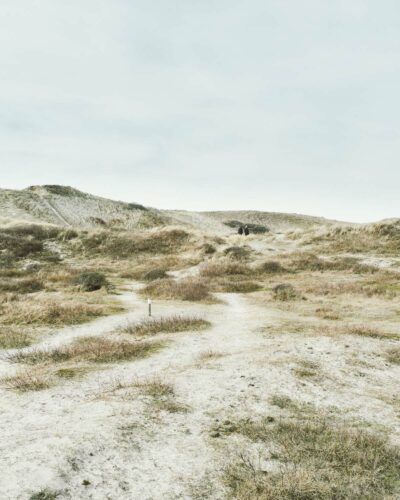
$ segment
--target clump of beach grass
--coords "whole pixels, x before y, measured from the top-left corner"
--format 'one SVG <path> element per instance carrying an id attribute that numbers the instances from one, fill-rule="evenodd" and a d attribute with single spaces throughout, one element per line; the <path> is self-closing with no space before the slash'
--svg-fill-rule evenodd
<path id="1" fill-rule="evenodd" d="M 32 343 L 33 339 L 28 333 L 15 329 L 10 326 L 0 327 L 0 349 L 9 349 L 20 348 L 28 346 Z"/>
<path id="2" fill-rule="evenodd" d="M 169 383 L 163 380 L 158 376 L 154 376 L 135 382 L 134 385 L 142 394 L 151 398 L 150 404 L 152 409 L 158 411 L 156 412 L 163 411 L 170 413 L 179 413 L 188 411 L 188 407 L 177 401 L 174 387 Z"/>
<path id="3" fill-rule="evenodd" d="M 177 281 L 170 279 L 157 280 L 150 283 L 140 290 L 140 295 L 147 297 L 174 300 L 178 300 L 200 302 L 210 302 L 212 299 L 209 288 L 204 280 L 196 278 L 187 278 Z"/>
<path id="4" fill-rule="evenodd" d="M 278 419 L 268 416 L 258 420 L 245 419 L 232 424 L 232 432 L 241 434 L 251 441 L 265 447 L 266 457 L 275 464 L 271 470 L 266 471 L 245 451 L 238 453 L 238 458 L 227 464 L 222 478 L 232 497 L 239 500 L 257 499 L 262 500 L 279 498 L 323 500 L 353 498 L 394 498 L 399 491 L 400 449 L 390 445 L 386 436 L 373 434 L 358 425 L 346 424 L 319 413 L 303 415 L 297 411 L 292 416 Z M 282 401 L 285 408 L 291 408 L 287 401 Z"/>
<path id="5" fill-rule="evenodd" d="M 394 364 L 400 364 L 400 346 L 396 346 L 387 350 L 386 355 L 386 359 L 390 362 Z"/>
<path id="6" fill-rule="evenodd" d="M 177 316 L 164 317 L 153 319 L 145 320 L 139 323 L 128 324 L 122 331 L 124 333 L 140 336 L 154 335 L 160 333 L 175 333 L 187 331 L 198 331 L 210 327 L 211 323 L 201 318 L 194 316 L 183 316 L 175 315 Z"/>
<path id="7" fill-rule="evenodd" d="M 47 363 L 61 363 L 69 361 L 84 361 L 98 363 L 110 363 L 142 358 L 147 356 L 161 348 L 162 344 L 159 342 L 136 341 L 134 342 L 116 338 L 114 339 L 98 337 L 85 337 L 77 340 L 70 344 L 50 349 L 37 349 L 24 352 L 17 352 L 9 357 L 10 361 L 33 365 Z"/>
<path id="8" fill-rule="evenodd" d="M 49 373 L 44 370 L 38 369 L 24 369 L 11 376 L 2 377 L 0 380 L 0 384 L 9 389 L 19 392 L 39 391 L 42 390 L 47 389 L 53 385 L 54 379 Z"/>

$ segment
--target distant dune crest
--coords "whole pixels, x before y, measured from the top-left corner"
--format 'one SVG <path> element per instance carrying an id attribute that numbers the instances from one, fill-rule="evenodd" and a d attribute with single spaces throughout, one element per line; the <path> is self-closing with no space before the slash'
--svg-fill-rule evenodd
<path id="1" fill-rule="evenodd" d="M 19 190 L 0 189 L 0 218 L 6 219 L 52 224 L 90 229 L 101 228 L 118 228 L 127 230 L 172 225 L 188 227 L 212 233 L 228 233 L 234 231 L 237 224 L 248 224 L 276 232 L 302 230 L 319 227 L 325 229 L 333 226 L 362 227 L 374 226 L 346 223 L 305 215 L 255 211 L 223 211 L 193 212 L 181 210 L 160 210 L 146 207 L 134 202 L 130 203 L 112 200 L 86 193 L 72 187 L 57 185 L 38 185 Z M 385 221 L 385 225 L 398 225 L 398 220 Z"/>

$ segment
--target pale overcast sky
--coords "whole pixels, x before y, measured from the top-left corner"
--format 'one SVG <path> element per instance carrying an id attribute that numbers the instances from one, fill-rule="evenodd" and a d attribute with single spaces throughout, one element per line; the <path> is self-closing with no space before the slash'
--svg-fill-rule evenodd
<path id="1" fill-rule="evenodd" d="M 203 210 L 220 209 L 251 209 L 305 213 L 346 220 L 368 221 L 400 215 L 400 1 L 394 0 L 4 0 L 0 0 L 0 187 L 22 188 L 32 184 L 66 184 L 100 195 L 159 207 Z"/>

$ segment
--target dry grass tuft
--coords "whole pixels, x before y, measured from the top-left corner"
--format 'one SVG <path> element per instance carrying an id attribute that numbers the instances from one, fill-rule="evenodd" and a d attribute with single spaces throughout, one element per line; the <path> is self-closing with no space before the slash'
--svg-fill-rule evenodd
<path id="1" fill-rule="evenodd" d="M 140 323 L 132 324 L 127 325 L 122 331 L 125 333 L 139 336 L 154 335 L 158 333 L 173 333 L 187 331 L 198 331 L 210 327 L 211 323 L 203 319 L 193 316 L 172 316 L 157 319 L 145 320 Z"/>
<path id="2" fill-rule="evenodd" d="M 297 300 L 301 298 L 301 296 L 297 291 L 291 284 L 283 283 L 284 284 L 279 284 L 275 286 L 274 287 L 272 291 L 273 291 L 273 296 L 274 300 L 283 301 L 290 301 Z"/>
<path id="3" fill-rule="evenodd" d="M 324 233 L 314 237 L 308 242 L 319 246 L 323 246 L 324 251 L 332 253 L 350 253 L 354 254 L 361 253 L 372 253 L 380 255 L 398 255 L 400 248 L 400 224 L 399 219 L 393 221 L 383 222 L 358 227 L 344 226 L 340 226 L 330 229 Z"/>
<path id="4" fill-rule="evenodd" d="M 201 269 L 200 275 L 206 278 L 212 291 L 216 292 L 231 293 L 248 293 L 260 290 L 260 286 L 257 282 L 251 281 L 248 279 L 254 272 L 250 267 L 238 261 L 233 261 L 230 259 L 223 259 L 210 262 Z"/>
<path id="5" fill-rule="evenodd" d="M 298 365 L 293 369 L 293 373 L 300 378 L 314 378 L 320 376 L 320 365 L 316 362 L 308 360 L 299 360 Z"/>
<path id="6" fill-rule="evenodd" d="M 263 273 L 264 274 L 278 274 L 288 272 L 290 272 L 282 266 L 279 262 L 275 261 L 266 261 L 258 267 L 259 272 Z"/>
<path id="7" fill-rule="evenodd" d="M 209 278 L 222 276 L 233 275 L 250 275 L 254 272 L 251 268 L 239 262 L 233 262 L 229 259 L 225 260 L 214 261 L 209 263 L 201 269 L 200 275 Z"/>
<path id="8" fill-rule="evenodd" d="M 384 332 L 376 328 L 371 327 L 366 325 L 350 325 L 343 328 L 342 333 L 347 334 L 355 335 L 365 337 L 369 337 L 379 339 L 394 339 L 392 340 L 400 339 L 400 335 L 394 333 L 388 332 Z"/>
<path id="9" fill-rule="evenodd" d="M 269 399 L 270 404 L 276 406 L 281 409 L 295 410 L 298 408 L 298 404 L 288 396 L 280 394 L 276 394 L 272 396 Z"/>
<path id="10" fill-rule="evenodd" d="M 140 295 L 147 297 L 175 300 L 192 301 L 210 301 L 213 299 L 210 295 L 209 289 L 205 281 L 195 278 L 187 278 L 179 281 L 169 280 L 171 279 L 162 280 L 158 280 L 150 283 L 140 290 Z"/>
<path id="11" fill-rule="evenodd" d="M 165 399 L 155 399 L 153 403 L 153 408 L 158 411 L 164 411 L 170 413 L 186 413 L 189 411 L 189 407 L 186 405 L 176 401 L 177 400 L 167 398 Z"/>
<path id="12" fill-rule="evenodd" d="M 57 326 L 77 324 L 82 323 L 91 319 L 120 310 L 120 307 L 105 304 L 98 300 L 91 301 L 81 296 L 78 298 L 76 293 L 73 297 L 65 295 L 57 295 L 37 294 L 39 295 L 18 297 L 17 300 L 0 304 L 0 309 L 3 323 L 8 324 L 41 325 L 53 325 Z"/>
<path id="13" fill-rule="evenodd" d="M 55 371 L 55 375 L 59 377 L 64 379 L 68 379 L 79 378 L 86 374 L 89 370 L 89 368 L 87 367 L 71 366 L 73 367 L 66 367 L 60 368 Z"/>
<path id="14" fill-rule="evenodd" d="M 316 316 L 322 319 L 334 321 L 339 320 L 340 318 L 339 314 L 331 308 L 329 307 L 320 307 L 315 310 Z"/>
<path id="15" fill-rule="evenodd" d="M 9 349 L 20 348 L 25 347 L 31 344 L 33 340 L 29 334 L 14 329 L 10 327 L 6 327 L 4 328 L 0 328 L 0 349 Z"/>
<path id="16" fill-rule="evenodd" d="M 130 258 L 135 255 L 146 254 L 169 254 L 178 252 L 183 246 L 189 242 L 191 236 L 186 231 L 179 229 L 165 229 L 156 232 L 152 231 L 142 234 L 122 233 L 116 233 L 108 231 L 102 231 L 88 235 L 87 237 L 82 239 L 83 246 L 87 254 L 92 255 L 106 255 L 113 258 Z"/>
<path id="17" fill-rule="evenodd" d="M 333 283 L 327 280 L 323 280 L 311 282 L 306 285 L 305 291 L 311 293 L 318 295 L 330 295 L 334 296 L 341 295 L 360 295 L 368 297 L 380 297 L 384 299 L 391 299 L 397 297 L 400 293 L 400 286 L 398 274 L 387 271 L 378 271 L 374 276 L 364 277 L 357 276 L 353 274 L 351 279 L 347 276 L 342 277 L 340 281 L 336 279 Z"/>
<path id="18" fill-rule="evenodd" d="M 241 421 L 233 425 L 234 432 L 242 434 L 250 440 L 264 445 L 266 453 L 275 465 L 272 470 L 266 471 L 244 452 L 239 454 L 239 459 L 227 466 L 223 475 L 223 479 L 233 498 L 240 500 L 259 499 L 320 499 L 324 500 L 352 498 L 389 498 L 389 495 L 398 493 L 399 480 L 400 450 L 390 446 L 386 438 L 373 435 L 363 430 L 340 423 L 336 423 L 321 415 L 308 416 L 304 418 L 298 415 L 294 418 L 284 418 L 278 419 L 267 417 L 257 422 L 249 420 Z"/>
<path id="19" fill-rule="evenodd" d="M 105 275 L 103 273 L 95 272 L 84 272 L 74 277 L 73 282 L 74 284 L 79 286 L 81 290 L 86 292 L 90 292 L 98 290 L 109 285 Z"/>
<path id="20" fill-rule="evenodd" d="M 77 340 L 71 344 L 52 349 L 38 349 L 27 352 L 18 352 L 8 357 L 10 361 L 34 365 L 44 363 L 60 363 L 68 361 L 83 361 L 99 363 L 110 363 L 135 359 L 143 358 L 160 349 L 163 345 L 159 342 L 134 342 L 118 339 L 109 339 L 98 337 L 85 337 Z"/>
<path id="21" fill-rule="evenodd" d="M 246 260 L 248 259 L 251 253 L 251 248 L 247 246 L 233 246 L 226 248 L 223 252 L 225 256 L 233 260 L 237 260 L 241 261 Z"/>
<path id="22" fill-rule="evenodd" d="M 14 390 L 19 392 L 38 391 L 46 389 L 52 386 L 54 381 L 52 377 L 49 374 L 42 370 L 36 369 L 25 369 L 12 376 L 0 378 L 0 384 L 5 386 L 8 389 Z"/>
<path id="23" fill-rule="evenodd" d="M 216 351 L 210 349 L 199 354 L 198 359 L 201 362 L 206 362 L 220 358 L 224 356 L 224 354 L 220 352 Z"/>
<path id="24" fill-rule="evenodd" d="M 24 278 L 20 279 L 8 279 L 5 281 L 0 281 L 0 292 L 11 292 L 23 294 L 33 293 L 42 290 L 44 286 L 43 282 L 33 278 Z"/>
<path id="25" fill-rule="evenodd" d="M 262 288 L 259 283 L 252 281 L 233 279 L 225 279 L 222 278 L 214 280 L 210 283 L 213 292 L 232 293 L 250 293 L 258 291 Z"/>
<path id="26" fill-rule="evenodd" d="M 148 271 L 143 275 L 143 280 L 148 281 L 152 281 L 160 279 L 164 279 L 168 278 L 168 276 L 167 272 L 163 269 L 159 268 L 155 268 Z"/>
<path id="27" fill-rule="evenodd" d="M 33 494 L 32 494 L 29 499 L 30 500 L 56 500 L 59 495 L 59 493 L 55 491 L 51 490 L 47 488 L 45 488 Z"/>
<path id="28" fill-rule="evenodd" d="M 165 411 L 169 413 L 179 413 L 188 411 L 188 407 L 175 400 L 175 392 L 172 385 L 163 381 L 161 378 L 156 376 L 135 383 L 134 386 L 139 389 L 141 393 L 152 398 L 151 407 L 158 412 L 159 411 Z"/>
<path id="29" fill-rule="evenodd" d="M 395 347 L 389 349 L 386 353 L 386 359 L 390 362 L 396 364 L 400 364 L 400 348 L 399 346 L 395 346 Z"/>
<path id="30" fill-rule="evenodd" d="M 153 377 L 136 383 L 134 384 L 136 388 L 140 389 L 141 393 L 155 398 L 162 397 L 167 397 L 174 396 L 174 390 L 172 385 L 168 383 L 162 381 L 160 377 Z"/>

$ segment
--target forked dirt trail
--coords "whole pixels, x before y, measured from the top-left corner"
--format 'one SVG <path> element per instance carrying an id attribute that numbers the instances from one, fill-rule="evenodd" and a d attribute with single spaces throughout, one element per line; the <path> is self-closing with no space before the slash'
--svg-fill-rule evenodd
<path id="1" fill-rule="evenodd" d="M 265 319 L 244 297 L 234 294 L 219 294 L 224 303 L 211 306 L 160 302 L 154 304 L 155 317 L 177 314 L 195 314 L 210 320 L 213 327 L 204 331 L 163 335 L 169 345 L 147 359 L 115 365 L 102 371 L 91 372 L 81 380 L 68 382 L 43 392 L 20 394 L 2 390 L 0 419 L 3 432 L 0 453 L 0 478 L 8 478 L 1 487 L 2 499 L 29 498 L 29 493 L 46 486 L 60 491 L 60 498 L 127 498 L 190 498 L 189 490 L 208 470 L 212 472 L 215 453 L 209 443 L 209 430 L 215 419 L 224 415 L 227 408 L 238 409 L 248 400 L 252 353 L 261 346 L 256 332 Z M 177 400 L 185 407 L 185 411 L 173 413 L 153 411 L 147 398 L 139 395 L 127 396 L 124 391 L 110 391 L 116 383 L 127 383 L 156 376 L 174 385 Z M 130 290 L 121 298 L 132 301 L 132 311 L 101 319 L 80 327 L 64 329 L 39 346 L 50 347 L 65 343 L 80 335 L 104 334 L 129 321 L 144 318 L 145 304 Z M 222 357 L 201 362 L 198 356 L 210 350 Z M 3 373 L 15 368 L 3 360 Z M 90 481 L 90 485 L 82 486 L 84 480 Z"/>

